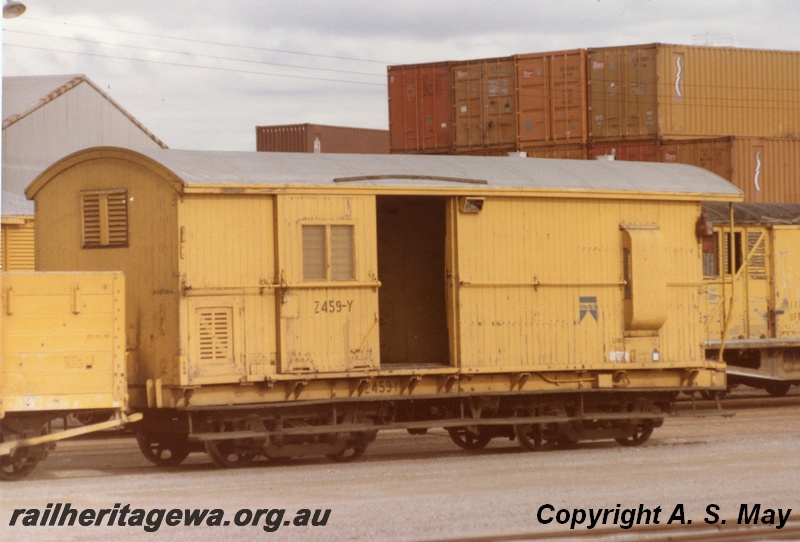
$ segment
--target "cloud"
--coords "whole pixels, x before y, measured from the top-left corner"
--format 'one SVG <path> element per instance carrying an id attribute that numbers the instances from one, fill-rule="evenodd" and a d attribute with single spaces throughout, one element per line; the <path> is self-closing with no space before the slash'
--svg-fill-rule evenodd
<path id="1" fill-rule="evenodd" d="M 483 2 L 458 0 L 382 2 L 364 0 L 272 2 L 245 0 L 230 2 L 140 0 L 126 3 L 100 0 L 29 0 L 26 15 L 5 22 L 4 70 L 6 75 L 84 73 L 169 145 L 177 148 L 254 150 L 255 126 L 306 122 L 387 129 L 386 65 L 494 57 L 533 52 L 658 42 L 690 44 L 708 42 L 749 48 L 794 49 L 800 20 L 800 4 L 792 0 L 709 0 L 559 0 Z"/>

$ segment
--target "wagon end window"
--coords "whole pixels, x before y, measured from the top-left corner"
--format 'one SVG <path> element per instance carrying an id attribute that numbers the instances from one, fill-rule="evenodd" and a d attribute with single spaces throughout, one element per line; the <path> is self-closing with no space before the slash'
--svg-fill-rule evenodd
<path id="1" fill-rule="evenodd" d="M 354 250 L 354 227 L 350 225 L 302 225 L 303 281 L 346 281 L 355 279 Z"/>
<path id="2" fill-rule="evenodd" d="M 128 225 L 128 199 L 126 190 L 113 190 L 109 191 L 99 191 L 85 192 L 81 194 L 82 218 L 82 247 L 88 248 L 127 247 L 129 242 Z"/>
<path id="3" fill-rule="evenodd" d="M 719 239 L 717 235 L 702 238 L 702 251 L 703 273 L 705 277 L 715 277 L 719 276 Z"/>
<path id="4" fill-rule="evenodd" d="M 733 251 L 730 250 L 730 241 L 731 237 L 729 231 L 724 231 L 720 234 L 722 241 L 717 245 L 722 252 L 721 257 L 724 267 L 724 273 L 727 275 L 734 274 L 739 272 L 744 262 L 742 240 L 742 231 L 735 231 L 733 235 Z"/>

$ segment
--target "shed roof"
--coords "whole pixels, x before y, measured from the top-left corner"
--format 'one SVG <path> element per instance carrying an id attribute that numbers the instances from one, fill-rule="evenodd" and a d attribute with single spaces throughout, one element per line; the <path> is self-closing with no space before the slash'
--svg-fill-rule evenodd
<path id="1" fill-rule="evenodd" d="M 82 74 L 71 74 L 67 75 L 19 76 L 5 76 L 2 80 L 2 113 L 3 117 L 2 128 L 5 129 L 17 122 L 81 84 L 85 84 L 94 89 L 100 96 L 108 101 L 142 131 L 162 148 L 168 148 L 165 144 L 86 76 Z"/>
<path id="2" fill-rule="evenodd" d="M 7 191 L 3 190 L 0 196 L 2 200 L 2 217 L 21 216 L 34 216 L 34 206 L 33 202 L 29 201 L 22 195 L 15 192 Z"/>
<path id="3" fill-rule="evenodd" d="M 746 224 L 763 225 L 800 224 L 800 203 L 738 203 L 733 206 L 734 214 L 734 223 L 740 225 Z M 730 220 L 728 204 L 716 202 L 703 204 L 704 211 L 708 212 L 709 218 L 713 223 L 728 224 Z"/>
<path id="4" fill-rule="evenodd" d="M 108 147 L 83 150 L 63 159 L 44 172 L 25 190 L 29 199 L 60 170 L 86 160 L 113 158 L 136 161 L 166 171 L 186 190 L 274 187 L 332 186 L 402 188 L 469 188 L 476 193 L 502 189 L 571 192 L 603 192 L 660 193 L 677 197 L 702 196 L 712 199 L 740 200 L 742 192 L 724 179 L 704 169 L 678 164 L 498 157 L 408 155 L 280 153 L 224 151 L 197 151 L 150 149 L 133 150 Z"/>

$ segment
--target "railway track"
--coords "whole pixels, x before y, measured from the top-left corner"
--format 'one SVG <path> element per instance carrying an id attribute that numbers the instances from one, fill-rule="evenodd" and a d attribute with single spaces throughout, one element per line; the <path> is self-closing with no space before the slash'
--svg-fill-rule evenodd
<path id="1" fill-rule="evenodd" d="M 617 526 L 591 529 L 571 530 L 566 527 L 562 529 L 505 535 L 491 535 L 452 539 L 467 542 L 510 542 L 515 541 L 585 539 L 614 541 L 667 540 L 678 542 L 722 541 L 785 540 L 800 540 L 800 521 L 789 522 L 780 530 L 771 525 L 748 526 L 738 525 L 736 518 L 729 518 L 723 523 L 711 525 L 705 523 L 688 525 L 654 525 L 638 526 L 625 530 Z"/>
<path id="2" fill-rule="evenodd" d="M 790 395 L 782 397 L 774 397 L 745 392 L 740 392 L 727 395 L 719 401 L 722 409 L 729 410 L 733 410 L 763 408 L 775 408 L 789 406 L 800 406 L 800 395 Z M 676 409 L 679 411 L 692 409 L 693 407 L 706 409 L 714 405 L 715 400 L 697 399 L 693 400 L 689 397 L 680 399 L 676 403 Z"/>

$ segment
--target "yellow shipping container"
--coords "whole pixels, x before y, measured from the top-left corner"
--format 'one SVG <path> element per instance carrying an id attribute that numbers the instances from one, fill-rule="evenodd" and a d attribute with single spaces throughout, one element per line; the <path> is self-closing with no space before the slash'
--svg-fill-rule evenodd
<path id="1" fill-rule="evenodd" d="M 588 49 L 590 136 L 593 141 L 654 138 L 672 139 L 738 136 L 755 137 L 793 137 L 800 133 L 800 52 L 656 44 Z"/>

